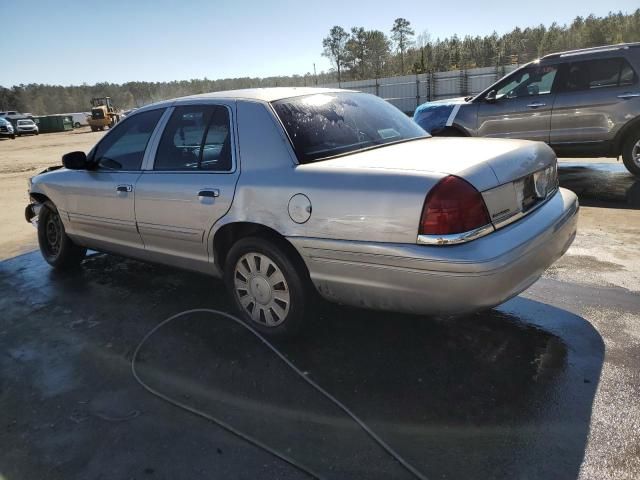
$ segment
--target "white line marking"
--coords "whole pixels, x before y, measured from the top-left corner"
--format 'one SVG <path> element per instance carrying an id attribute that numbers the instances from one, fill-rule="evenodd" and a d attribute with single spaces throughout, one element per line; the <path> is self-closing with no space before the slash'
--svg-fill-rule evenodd
<path id="1" fill-rule="evenodd" d="M 448 127 L 452 126 L 454 120 L 461 106 L 461 104 L 456 104 L 454 107 L 447 120 L 446 125 Z"/>

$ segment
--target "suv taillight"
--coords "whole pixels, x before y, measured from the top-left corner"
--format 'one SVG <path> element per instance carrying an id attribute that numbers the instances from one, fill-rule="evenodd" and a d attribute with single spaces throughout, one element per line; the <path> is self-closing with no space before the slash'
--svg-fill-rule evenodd
<path id="1" fill-rule="evenodd" d="M 420 223 L 419 234 L 424 235 L 444 235 L 461 233 L 471 231 L 486 225 L 490 224 L 489 214 L 481 194 L 468 182 L 458 177 L 448 176 L 443 179 L 431 189 L 425 200 Z"/>

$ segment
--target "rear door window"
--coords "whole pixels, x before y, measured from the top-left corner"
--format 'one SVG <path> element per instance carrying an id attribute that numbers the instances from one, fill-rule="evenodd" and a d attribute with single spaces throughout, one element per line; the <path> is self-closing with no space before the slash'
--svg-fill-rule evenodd
<path id="1" fill-rule="evenodd" d="M 154 164 L 154 170 L 187 171 L 207 170 L 214 171 L 229 171 L 231 167 L 230 128 L 229 115 L 227 108 L 223 106 L 205 105 L 187 106 L 176 107 L 162 135 Z"/>
<path id="2" fill-rule="evenodd" d="M 636 75 L 629 63 L 623 58 L 608 58 L 585 61 L 575 62 L 568 63 L 567 67 L 563 90 L 568 91 L 572 91 L 595 90 L 599 89 L 633 84 L 636 80 Z"/>
<path id="3" fill-rule="evenodd" d="M 637 76 L 630 64 L 624 59 L 621 69 L 619 85 L 622 86 L 627 86 L 635 84 L 637 81 Z"/>

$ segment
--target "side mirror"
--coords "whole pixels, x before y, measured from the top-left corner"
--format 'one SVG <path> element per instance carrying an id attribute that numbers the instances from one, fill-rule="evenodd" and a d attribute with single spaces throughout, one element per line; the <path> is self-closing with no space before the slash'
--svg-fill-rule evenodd
<path id="1" fill-rule="evenodd" d="M 87 169 L 88 166 L 87 157 L 85 153 L 81 151 L 74 151 L 66 154 L 62 156 L 62 163 L 65 168 L 73 170 L 80 170 Z"/>
<path id="2" fill-rule="evenodd" d="M 484 100 L 488 103 L 495 103 L 496 101 L 496 90 L 491 90 L 485 95 Z"/>

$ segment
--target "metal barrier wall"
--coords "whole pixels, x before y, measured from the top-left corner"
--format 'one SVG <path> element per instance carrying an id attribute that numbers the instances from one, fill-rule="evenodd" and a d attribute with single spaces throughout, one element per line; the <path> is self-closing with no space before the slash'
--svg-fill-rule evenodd
<path id="1" fill-rule="evenodd" d="M 475 68 L 471 69 L 438 72 L 372 79 L 330 83 L 321 85 L 325 87 L 351 89 L 373 94 L 379 96 L 393 104 L 406 113 L 412 114 L 417 106 L 425 102 L 463 96 L 474 95 L 479 93 L 508 73 L 516 69 L 519 65 L 507 65 L 507 66 Z"/>

